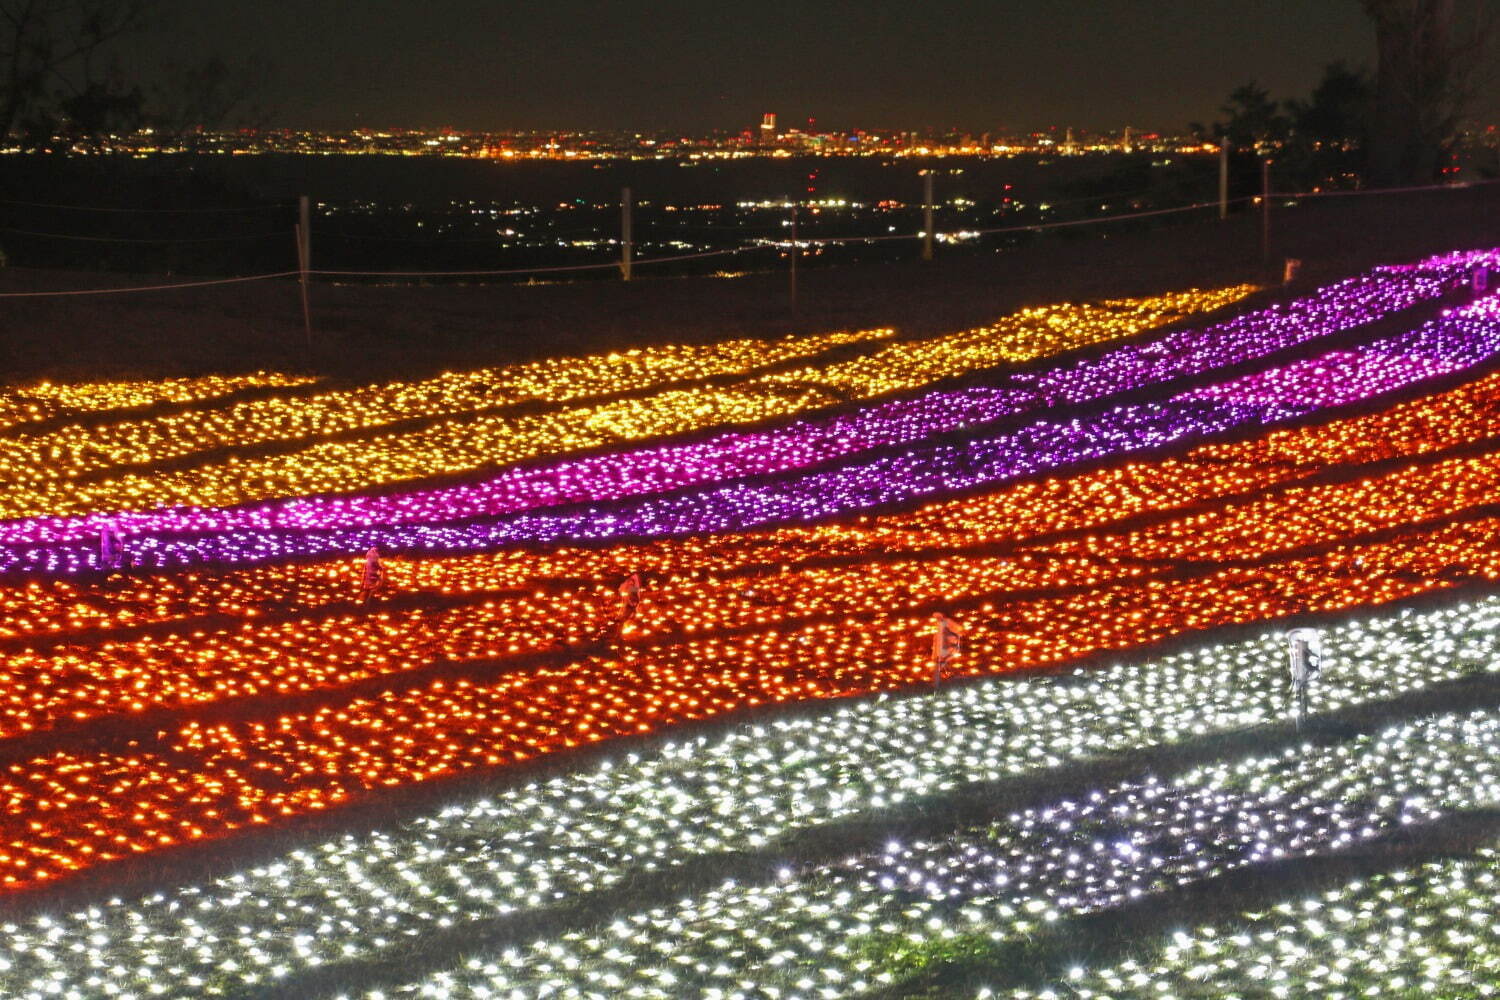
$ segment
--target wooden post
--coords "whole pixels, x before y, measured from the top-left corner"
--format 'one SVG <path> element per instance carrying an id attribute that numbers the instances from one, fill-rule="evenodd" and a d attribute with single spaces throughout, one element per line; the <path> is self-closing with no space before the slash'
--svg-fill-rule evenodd
<path id="1" fill-rule="evenodd" d="M 923 198 L 924 218 L 924 237 L 922 259 L 928 261 L 933 259 L 934 222 L 933 217 L 933 189 L 934 185 L 932 172 L 930 168 L 924 172 L 924 194 Z"/>
<path id="2" fill-rule="evenodd" d="M 621 208 L 622 212 L 621 223 L 621 260 L 620 267 L 623 281 L 629 282 L 632 277 L 632 260 L 633 242 L 632 219 L 632 199 L 630 187 L 623 187 L 621 198 Z"/>
<path id="3" fill-rule="evenodd" d="M 299 222 L 296 227 L 296 237 L 299 277 L 306 344 L 307 351 L 311 354 L 313 344 L 310 317 L 309 291 L 310 271 L 310 199 L 304 195 L 299 198 Z"/>
<path id="4" fill-rule="evenodd" d="M 1228 211 L 1229 169 L 1229 140 L 1227 136 L 1221 140 L 1219 163 L 1219 217 L 1221 221 L 1227 219 Z"/>
<path id="5" fill-rule="evenodd" d="M 1269 263 L 1270 255 L 1270 174 L 1271 159 L 1267 158 L 1262 160 L 1262 216 L 1261 241 L 1262 261 L 1263 265 Z"/>
<path id="6" fill-rule="evenodd" d="M 310 269 L 310 200 L 308 196 L 304 195 L 299 197 L 299 259 L 304 270 Z"/>
<path id="7" fill-rule="evenodd" d="M 791 245 L 790 280 L 790 304 L 794 310 L 797 305 L 797 259 L 800 252 L 798 240 L 798 206 L 795 200 L 791 206 Z"/>

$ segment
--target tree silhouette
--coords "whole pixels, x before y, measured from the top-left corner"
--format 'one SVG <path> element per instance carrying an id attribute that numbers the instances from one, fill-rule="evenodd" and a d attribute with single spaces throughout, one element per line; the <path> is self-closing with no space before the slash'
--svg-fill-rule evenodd
<path id="1" fill-rule="evenodd" d="M 1369 147 L 1370 180 L 1378 186 L 1432 181 L 1437 175 L 1443 157 L 1456 136 L 1463 115 L 1472 102 L 1487 64 L 1496 28 L 1495 10 L 1481 0 L 1474 0 L 1460 12 L 1456 0 L 1361 0 L 1362 6 L 1375 25 L 1377 44 L 1377 65 L 1374 108 Z"/>
<path id="2" fill-rule="evenodd" d="M 32 135 L 55 130 L 71 112 L 92 123 L 107 123 L 116 112 L 128 111 L 133 92 L 119 85 L 114 66 L 105 63 L 110 47 L 120 39 L 146 29 L 158 13 L 158 0 L 0 0 L 0 138 L 9 135 L 19 126 Z"/>

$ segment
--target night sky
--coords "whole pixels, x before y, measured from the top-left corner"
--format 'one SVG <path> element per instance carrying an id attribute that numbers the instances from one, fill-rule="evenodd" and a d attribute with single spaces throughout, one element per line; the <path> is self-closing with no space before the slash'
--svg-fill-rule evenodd
<path id="1" fill-rule="evenodd" d="M 1306 95 L 1330 60 L 1373 65 L 1373 34 L 1356 0 L 902 0 L 777 0 L 732 4 L 709 0 L 262 0 L 240 4 L 183 3 L 174 22 L 149 45 L 184 58 L 259 54 L 274 67 L 272 83 L 260 97 L 274 125 L 315 127 L 616 128 L 694 132 L 748 127 L 764 111 L 778 112 L 785 127 L 816 115 L 818 128 L 956 128 L 976 132 L 1062 126 L 1116 130 L 1126 125 L 1179 131 L 1189 120 L 1211 121 L 1230 88 L 1254 78 L 1280 98 Z M 1493 93 L 1482 104 L 1486 116 L 1500 106 Z"/>

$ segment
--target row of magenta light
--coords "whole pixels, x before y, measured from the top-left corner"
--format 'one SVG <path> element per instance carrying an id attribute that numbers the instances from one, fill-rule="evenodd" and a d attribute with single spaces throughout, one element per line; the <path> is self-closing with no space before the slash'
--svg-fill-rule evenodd
<path id="1" fill-rule="evenodd" d="M 425 522 L 666 489 L 733 476 L 783 471 L 883 444 L 896 444 L 936 433 L 1046 407 L 1081 403 L 1160 381 L 1190 376 L 1369 322 L 1442 293 L 1455 279 L 1474 267 L 1495 263 L 1496 252 L 1443 255 L 1403 268 L 1384 268 L 1319 290 L 1314 295 L 1198 330 L 1184 329 L 1039 373 L 1016 373 L 994 388 L 897 402 L 850 416 L 796 425 L 769 435 L 730 434 L 692 445 L 661 448 L 510 473 L 480 485 L 373 500 L 367 498 L 290 501 L 226 513 L 188 510 L 120 517 L 120 527 L 130 533 L 276 526 L 325 528 L 351 524 Z M 0 527 L 0 541 L 48 541 L 98 529 L 98 518 L 41 518 Z M 891 356 L 882 365 L 909 360 Z"/>
<path id="2" fill-rule="evenodd" d="M 1446 313 L 1414 330 L 1382 338 L 1357 350 L 1337 350 L 1212 386 L 1187 389 L 1163 402 L 1120 406 L 1092 416 L 1041 420 L 958 444 L 930 443 L 899 454 L 853 461 L 767 484 L 751 481 L 561 515 L 543 514 L 463 522 L 320 531 L 292 529 L 145 536 L 131 542 L 137 564 L 158 570 L 210 563 L 230 565 L 361 552 L 373 544 L 400 550 L 464 552 L 535 541 L 551 543 L 701 533 L 847 515 L 878 504 L 907 502 L 951 490 L 988 486 L 1094 459 L 1108 458 L 1244 426 L 1258 426 L 1379 395 L 1437 375 L 1450 374 L 1491 357 L 1500 347 L 1500 298 L 1491 297 Z M 94 545 L 80 540 L 70 545 L 0 546 L 0 570 L 68 574 L 93 570 L 98 560 Z M 995 390 L 970 390 L 971 397 Z"/>

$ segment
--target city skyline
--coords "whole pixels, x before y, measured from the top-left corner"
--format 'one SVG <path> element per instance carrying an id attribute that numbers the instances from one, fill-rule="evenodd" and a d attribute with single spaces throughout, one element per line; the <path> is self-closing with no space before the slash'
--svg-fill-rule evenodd
<path id="1" fill-rule="evenodd" d="M 319 129 L 377 128 L 678 130 L 695 134 L 753 128 L 769 110 L 788 128 L 814 118 L 817 128 L 929 129 L 1022 134 L 1053 125 L 1097 132 L 1132 127 L 1182 132 L 1189 121 L 1212 121 L 1230 89 L 1255 79 L 1277 99 L 1306 96 L 1330 62 L 1373 65 L 1373 33 L 1356 0 L 1315 5 L 1278 1 L 1251 5 L 1180 0 L 1114 3 L 1086 0 L 1001 5 L 963 0 L 914 5 L 875 0 L 863 4 L 770 2 L 732 9 L 670 0 L 644 8 L 575 0 L 516 8 L 470 0 L 368 0 L 353 17 L 348 4 L 308 0 L 182 11 L 169 25 L 131 45 L 130 58 L 153 62 L 220 54 L 231 60 L 264 57 L 273 68 L 258 98 L 271 125 Z M 1476 104 L 1475 113 L 1487 121 L 1500 106 L 1493 84 Z"/>

